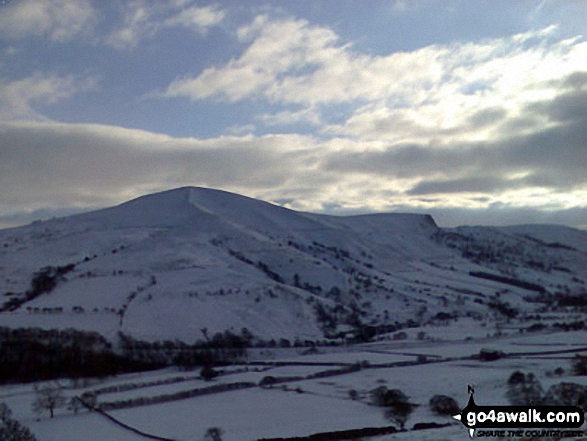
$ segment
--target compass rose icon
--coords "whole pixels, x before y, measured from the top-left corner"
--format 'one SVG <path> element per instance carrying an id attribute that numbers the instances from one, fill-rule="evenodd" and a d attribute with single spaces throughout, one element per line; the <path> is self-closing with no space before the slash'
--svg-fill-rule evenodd
<path id="1" fill-rule="evenodd" d="M 474 390 L 473 386 L 469 385 L 468 386 L 469 400 L 468 404 L 465 409 L 472 408 L 476 406 L 474 400 Z M 454 415 L 453 414 L 453 418 L 457 420 L 462 422 L 463 415 L 465 414 L 464 410 L 460 414 Z M 475 429 L 473 428 L 469 428 L 469 434 L 470 438 L 473 438 L 475 433 Z"/>

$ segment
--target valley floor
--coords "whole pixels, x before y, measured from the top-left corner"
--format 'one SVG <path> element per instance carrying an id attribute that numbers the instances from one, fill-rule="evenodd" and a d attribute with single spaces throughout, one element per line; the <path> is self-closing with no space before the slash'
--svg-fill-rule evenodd
<path id="1" fill-rule="evenodd" d="M 431 397 L 440 394 L 452 396 L 463 408 L 468 399 L 467 386 L 473 385 L 477 405 L 506 405 L 507 380 L 514 371 L 531 372 L 538 378 L 544 391 L 561 382 L 572 382 L 587 386 L 587 377 L 572 375 L 571 362 L 576 353 L 587 354 L 587 331 L 538 333 L 511 332 L 505 335 L 488 337 L 481 332 L 464 334 L 460 330 L 443 327 L 427 328 L 427 339 L 419 340 L 416 335 L 421 329 L 408 330 L 408 339 L 400 341 L 388 340 L 346 347 L 323 348 L 304 354 L 302 349 L 255 350 L 250 352 L 248 364 L 225 367 L 221 376 L 207 382 L 199 378 L 199 371 L 160 370 L 91 381 L 82 388 L 65 379 L 59 382 L 68 397 L 117 385 L 123 387 L 98 394 L 98 402 L 108 408 L 108 404 L 143 397 L 154 397 L 213 387 L 212 393 L 155 404 L 108 410 L 108 414 L 125 424 L 152 435 L 180 441 L 201 441 L 210 428 L 219 427 L 223 441 L 244 441 L 270 438 L 305 437 L 316 433 L 397 425 L 385 417 L 384 409 L 373 405 L 370 392 L 380 386 L 403 391 L 416 406 L 405 425 L 408 431 L 368 439 L 375 440 L 467 440 L 468 434 L 465 427 L 451 418 L 432 414 L 428 404 Z M 32 384 L 4 386 L 0 388 L 0 402 L 5 402 L 12 409 L 14 418 L 30 428 L 40 441 L 141 441 L 147 438 L 119 426 L 98 413 L 83 410 L 78 413 L 62 408 L 56 410 L 55 418 L 34 415 L 31 404 L 36 396 Z M 506 357 L 493 361 L 482 361 L 475 357 L 483 347 L 505 352 Z M 410 430 L 416 423 L 433 423 L 449 426 L 417 431 Z M 242 388 L 224 391 L 218 386 L 242 383 Z"/>

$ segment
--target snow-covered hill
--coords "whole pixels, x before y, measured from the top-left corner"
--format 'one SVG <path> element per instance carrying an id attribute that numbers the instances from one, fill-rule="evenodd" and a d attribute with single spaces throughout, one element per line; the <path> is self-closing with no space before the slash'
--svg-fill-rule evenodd
<path id="1" fill-rule="evenodd" d="M 587 232 L 556 226 L 522 226 L 499 228 L 468 227 L 446 230 L 438 228 L 430 216 L 414 214 L 381 214 L 341 217 L 302 213 L 224 191 L 189 187 L 145 196 L 111 208 L 0 231 L 0 324 L 13 327 L 74 328 L 97 331 L 111 338 L 119 331 L 143 339 L 179 339 L 190 342 L 202 338 L 203 332 L 212 333 L 229 329 L 239 333 L 244 327 L 260 338 L 321 339 L 376 326 L 439 320 L 448 317 L 499 318 L 504 306 L 524 312 L 556 307 L 554 294 L 585 297 L 587 269 Z"/>

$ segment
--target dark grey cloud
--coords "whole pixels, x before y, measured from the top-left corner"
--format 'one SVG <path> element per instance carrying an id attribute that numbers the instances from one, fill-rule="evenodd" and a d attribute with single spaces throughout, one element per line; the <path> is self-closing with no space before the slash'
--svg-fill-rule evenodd
<path id="1" fill-rule="evenodd" d="M 532 113 L 527 112 L 520 116 L 515 116 L 501 122 L 499 126 L 496 129 L 496 133 L 502 136 L 507 137 L 526 131 L 532 131 L 544 124 L 544 120 L 541 119 L 540 116 Z"/>
<path id="2" fill-rule="evenodd" d="M 433 142 L 425 144 L 393 145 L 382 151 L 353 152 L 333 155 L 324 159 L 323 165 L 324 169 L 350 173 L 369 173 L 391 178 L 424 178 L 420 183 L 410 190 L 410 194 L 450 193 L 471 191 L 492 192 L 524 186 L 541 186 L 564 190 L 587 184 L 587 97 L 587 92 L 572 91 L 562 94 L 553 100 L 536 104 L 527 109 L 531 118 L 542 117 L 558 124 L 528 135 L 522 133 L 511 133 L 508 137 L 477 143 L 457 142 L 447 147 Z M 501 117 L 502 111 L 496 111 L 492 117 L 492 111 L 479 119 Z M 525 174 L 525 179 L 507 179 L 513 173 Z"/>
<path id="3" fill-rule="evenodd" d="M 584 121 L 587 109 L 587 91 L 572 91 L 558 96 L 551 101 L 537 103 L 529 106 L 528 110 L 548 117 L 551 121 L 560 122 L 565 122 Z"/>
<path id="4" fill-rule="evenodd" d="M 500 191 L 506 189 L 519 187 L 523 185 L 523 181 L 517 180 L 517 186 L 512 182 L 496 176 L 480 176 L 478 177 L 468 177 L 460 179 L 446 180 L 424 180 L 419 183 L 406 192 L 407 194 L 414 195 L 471 192 L 478 193 L 483 193 Z"/>
<path id="5" fill-rule="evenodd" d="M 256 138 L 219 138 L 211 140 L 179 139 L 149 133 L 102 126 L 63 125 L 55 124 L 8 124 L 0 124 L 0 196 L 0 205 L 25 208 L 32 204 L 34 209 L 45 201 L 51 206 L 62 205 L 100 206 L 123 200 L 129 195 L 187 184 L 239 189 L 279 187 L 304 167 L 307 154 L 302 150 L 282 149 L 283 144 L 311 144 L 310 138 L 271 136 Z"/>
<path id="6" fill-rule="evenodd" d="M 459 125 L 450 127 L 443 127 L 439 125 L 430 126 L 429 124 L 424 125 L 415 120 L 410 116 L 399 114 L 395 112 L 388 116 L 379 117 L 374 115 L 367 121 L 362 121 L 361 135 L 376 139 L 379 137 L 386 137 L 398 134 L 416 134 L 420 137 L 433 137 L 437 138 L 466 135 L 473 131 L 492 126 L 496 126 L 508 119 L 508 113 L 506 109 L 498 106 L 493 107 L 483 108 L 472 114 Z M 351 118 L 347 128 L 352 128 L 357 122 L 353 123 L 353 118 Z"/>
<path id="7" fill-rule="evenodd" d="M 488 126 L 506 118 L 507 114 L 507 110 L 501 107 L 494 107 L 481 110 L 477 112 L 470 116 L 467 120 L 467 124 L 468 128 L 478 128 Z"/>
<path id="8" fill-rule="evenodd" d="M 17 225 L 24 225 L 32 222 L 52 219 L 80 213 L 88 210 L 78 209 L 70 207 L 71 208 L 58 208 L 54 209 L 50 208 L 45 208 L 32 211 L 21 211 L 4 215 L 0 215 L 0 228 L 8 228 Z"/>
<path id="9" fill-rule="evenodd" d="M 386 211 L 402 213 L 411 212 L 432 215 L 437 225 L 446 228 L 467 225 L 479 225 L 500 226 L 530 224 L 555 224 L 571 226 L 578 228 L 587 229 L 587 207 L 576 207 L 565 209 L 549 210 L 527 207 L 520 207 L 497 203 L 485 208 L 445 207 L 414 207 L 406 205 L 395 205 Z M 357 214 L 340 211 L 336 214 Z"/>
<path id="10" fill-rule="evenodd" d="M 587 86 L 587 71 L 577 71 L 565 77 L 560 80 L 551 82 L 552 85 L 558 89 L 571 89 L 578 90 L 582 88 Z"/>
<path id="11" fill-rule="evenodd" d="M 548 210 L 526 207 L 518 207 L 499 204 L 488 208 L 478 209 L 456 208 L 431 208 L 423 211 L 431 214 L 439 226 L 446 227 L 453 227 L 465 225 L 489 225 L 500 226 L 526 224 L 557 224 L 571 226 L 584 229 L 587 229 L 587 207 L 575 207 L 566 209 Z"/>
<path id="12" fill-rule="evenodd" d="M 575 207 L 564 209 L 548 210 L 530 207 L 520 207 L 502 203 L 494 203 L 485 208 L 449 207 L 436 206 L 416 207 L 405 204 L 393 204 L 386 208 L 384 212 L 401 213 L 416 213 L 432 215 L 437 225 L 444 228 L 449 228 L 467 225 L 476 225 L 499 226 L 530 224 L 555 224 L 571 226 L 576 228 L 587 229 L 587 207 Z M 325 204 L 320 213 L 339 215 L 355 215 L 375 213 L 377 211 L 366 208 L 350 208 L 335 204 Z M 429 200 L 423 201 L 432 203 L 443 202 L 443 199 Z M 471 201 L 476 201 L 480 198 L 470 198 Z"/>
<path id="13" fill-rule="evenodd" d="M 466 163 L 471 164 L 472 157 L 468 159 L 470 148 L 458 150 L 454 149 L 446 149 L 441 151 L 432 146 L 414 144 L 394 146 L 382 151 L 340 152 L 326 157 L 323 162 L 323 167 L 327 170 L 349 173 L 370 173 L 386 177 L 416 177 L 442 170 L 458 167 Z"/>

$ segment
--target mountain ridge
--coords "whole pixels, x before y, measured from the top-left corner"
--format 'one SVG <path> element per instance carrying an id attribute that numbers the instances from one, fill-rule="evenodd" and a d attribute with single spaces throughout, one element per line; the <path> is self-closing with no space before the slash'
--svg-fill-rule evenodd
<path id="1" fill-rule="evenodd" d="M 196 187 L 183 187 L 143 196 L 110 208 L 0 231 L 0 318 L 10 326 L 69 327 L 97 331 L 112 339 L 119 331 L 146 340 L 171 338 L 191 341 L 200 336 L 203 328 L 216 332 L 246 328 L 259 338 L 334 339 L 349 333 L 359 334 L 367 327 L 376 328 L 401 323 L 428 323 L 439 313 L 458 318 L 487 317 L 494 321 L 495 305 L 508 304 L 510 308 L 529 313 L 541 307 L 536 293 L 527 292 L 523 286 L 541 286 L 545 293 L 583 293 L 587 266 L 587 234 L 571 229 L 535 226 L 439 228 L 429 214 L 383 213 L 347 216 L 336 216 L 298 212 L 270 203 L 219 190 Z M 55 274 L 55 286 L 48 292 L 32 295 L 36 276 Z M 60 268 L 72 268 L 63 275 Z M 481 279 L 474 274 L 490 274 Z M 519 280 L 518 285 L 503 281 Z"/>

